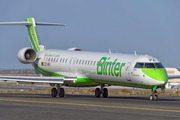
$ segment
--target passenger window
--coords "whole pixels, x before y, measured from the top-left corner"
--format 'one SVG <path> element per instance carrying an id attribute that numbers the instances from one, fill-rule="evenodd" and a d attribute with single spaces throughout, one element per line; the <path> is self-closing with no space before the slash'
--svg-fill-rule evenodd
<path id="1" fill-rule="evenodd" d="M 58 62 L 58 59 L 60 58 L 57 58 L 56 62 Z"/>
<path id="2" fill-rule="evenodd" d="M 57 61 L 56 60 L 56 59 L 55 57 L 53 62 Z"/>
<path id="3" fill-rule="evenodd" d="M 61 58 L 59 62 L 63 61 L 62 60 L 62 58 Z"/>
<path id="4" fill-rule="evenodd" d="M 63 63 L 64 63 L 65 57 L 62 62 Z"/>
<path id="5" fill-rule="evenodd" d="M 93 61 L 91 61 L 90 65 L 92 65 Z"/>
<path id="6" fill-rule="evenodd" d="M 51 58 L 51 62 L 53 62 L 53 58 Z"/>
<path id="7" fill-rule="evenodd" d="M 96 63 L 96 62 L 95 60 L 93 65 L 97 64 Z"/>
<path id="8" fill-rule="evenodd" d="M 90 61 L 88 61 L 87 65 L 89 65 Z"/>
<path id="9" fill-rule="evenodd" d="M 78 64 L 78 60 L 77 59 L 76 64 Z"/>
<path id="10" fill-rule="evenodd" d="M 84 59 L 82 62 L 83 65 L 84 61 Z"/>
<path id="11" fill-rule="evenodd" d="M 97 61 L 97 66 L 99 63 L 99 61 Z"/>
<path id="12" fill-rule="evenodd" d="M 135 67 L 133 68 L 143 68 L 144 63 L 136 63 Z"/>
<path id="13" fill-rule="evenodd" d="M 66 59 L 65 63 L 67 63 L 68 59 Z"/>
<path id="14" fill-rule="evenodd" d="M 50 58 L 51 59 L 50 57 L 48 61 L 50 62 Z"/>
<path id="15" fill-rule="evenodd" d="M 155 65 L 152 63 L 145 63 L 145 68 L 155 68 Z"/>
<path id="16" fill-rule="evenodd" d="M 79 60 L 79 64 L 81 64 L 81 60 Z"/>
<path id="17" fill-rule="evenodd" d="M 86 66 L 87 61 L 86 59 L 85 64 Z"/>

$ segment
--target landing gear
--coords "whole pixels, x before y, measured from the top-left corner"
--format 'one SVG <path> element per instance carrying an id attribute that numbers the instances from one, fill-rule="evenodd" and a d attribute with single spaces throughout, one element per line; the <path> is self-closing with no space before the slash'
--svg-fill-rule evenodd
<path id="1" fill-rule="evenodd" d="M 150 101 L 154 101 L 154 95 L 150 95 Z"/>
<path id="2" fill-rule="evenodd" d="M 157 101 L 158 99 L 158 95 L 156 95 L 157 91 L 156 92 L 156 88 L 155 86 L 152 90 L 152 94 L 150 96 L 150 101 Z"/>
<path id="3" fill-rule="evenodd" d="M 56 88 L 52 88 L 51 96 L 54 97 L 58 96 L 57 95 L 57 91 Z"/>
<path id="4" fill-rule="evenodd" d="M 64 90 L 65 89 L 61 88 L 60 89 L 59 97 L 64 97 Z"/>
<path id="5" fill-rule="evenodd" d="M 101 93 L 100 89 L 98 88 L 96 88 L 95 91 L 95 97 L 98 98 L 100 97 Z"/>
<path id="6" fill-rule="evenodd" d="M 158 99 L 158 95 L 155 95 L 154 100 L 155 101 L 159 100 Z"/>
<path id="7" fill-rule="evenodd" d="M 60 88 L 60 85 L 58 84 L 56 85 L 57 89 L 55 88 L 56 87 L 52 88 L 51 96 L 53 97 L 57 97 L 57 94 L 59 94 L 59 97 L 64 97 L 64 95 L 65 93 L 63 88 Z"/>
<path id="8" fill-rule="evenodd" d="M 106 98 L 108 97 L 108 92 L 107 88 L 104 88 L 104 84 L 101 84 L 101 90 L 98 88 L 95 89 L 95 97 L 98 98 L 99 98 L 102 93 L 102 95 L 105 99 Z"/>
<path id="9" fill-rule="evenodd" d="M 150 101 L 157 101 L 158 99 L 158 95 L 151 95 L 150 97 Z"/>
<path id="10" fill-rule="evenodd" d="M 106 87 L 105 89 L 104 87 L 103 92 L 102 94 L 104 98 L 107 98 L 108 96 L 108 91 Z"/>

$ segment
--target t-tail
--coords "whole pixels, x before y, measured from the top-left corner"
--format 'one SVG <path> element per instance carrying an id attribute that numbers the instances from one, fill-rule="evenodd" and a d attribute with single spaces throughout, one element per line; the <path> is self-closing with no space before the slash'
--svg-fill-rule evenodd
<path id="1" fill-rule="evenodd" d="M 31 48 L 32 48 L 37 52 L 44 50 L 45 49 L 41 47 L 41 43 L 40 43 L 36 29 L 36 25 L 40 25 L 51 26 L 65 26 L 65 24 L 55 23 L 38 22 L 35 22 L 35 19 L 31 17 L 29 19 L 28 17 L 25 21 L 21 22 L 0 22 L 0 25 L 23 25 L 27 26 L 28 30 L 29 37 L 30 43 Z"/>

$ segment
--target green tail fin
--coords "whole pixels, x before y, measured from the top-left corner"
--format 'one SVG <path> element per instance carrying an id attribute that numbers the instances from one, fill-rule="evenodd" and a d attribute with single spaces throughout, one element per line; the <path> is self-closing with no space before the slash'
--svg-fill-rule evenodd
<path id="1" fill-rule="evenodd" d="M 23 25 L 27 26 L 28 30 L 29 38 L 31 47 L 37 52 L 42 51 L 43 51 L 45 46 L 43 46 L 41 45 L 39 40 L 38 37 L 36 29 L 36 25 L 47 26 L 65 26 L 65 24 L 57 23 L 53 23 L 39 22 L 35 22 L 35 19 L 31 17 L 29 19 L 28 17 L 25 21 L 21 22 L 23 21 L 19 22 L 0 22 L 0 25 Z"/>
<path id="2" fill-rule="evenodd" d="M 27 25 L 28 29 L 29 38 L 31 47 L 37 52 L 41 51 L 40 50 L 40 46 L 39 48 L 40 43 L 38 39 L 37 33 L 36 30 L 36 26 L 35 19 L 31 17 L 30 18 L 26 18 L 28 19 L 24 20 L 30 23 L 32 23 L 32 25 Z"/>

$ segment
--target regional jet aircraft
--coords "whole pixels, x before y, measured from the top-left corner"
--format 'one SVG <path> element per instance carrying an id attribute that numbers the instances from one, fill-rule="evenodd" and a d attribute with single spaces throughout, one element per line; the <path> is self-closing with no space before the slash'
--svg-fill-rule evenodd
<path id="1" fill-rule="evenodd" d="M 15 76 L 0 76 L 0 79 L 6 81 L 8 80 L 20 82 L 43 83 L 47 83 L 51 86 L 55 86 L 52 89 L 51 96 L 55 98 L 58 94 L 60 97 L 64 97 L 64 90 L 62 86 L 77 87 L 88 87 L 101 86 L 95 89 L 95 97 L 99 98 L 101 95 L 105 98 L 108 97 L 108 91 L 107 86 L 114 85 L 134 87 L 144 88 L 153 90 L 149 100 L 154 101 L 158 100 L 158 96 L 156 94 L 156 89 L 161 88 L 163 91 L 165 88 L 165 84 L 167 83 L 168 79 L 167 73 L 161 62 L 152 56 L 146 55 L 123 54 L 119 54 L 98 52 L 87 52 L 83 51 L 79 48 L 71 48 L 67 50 L 58 50 L 52 49 L 46 50 L 46 47 L 40 44 L 37 34 L 36 29 L 36 25 L 61 26 L 65 26 L 65 24 L 35 22 L 35 18 L 28 18 L 23 22 L 1 22 L 0 25 L 25 25 L 28 29 L 29 38 L 31 47 L 22 48 L 18 53 L 18 59 L 21 63 L 26 64 L 32 64 L 38 76 L 39 77 Z M 180 76 L 175 77 L 171 76 L 172 78 L 176 78 Z"/>

